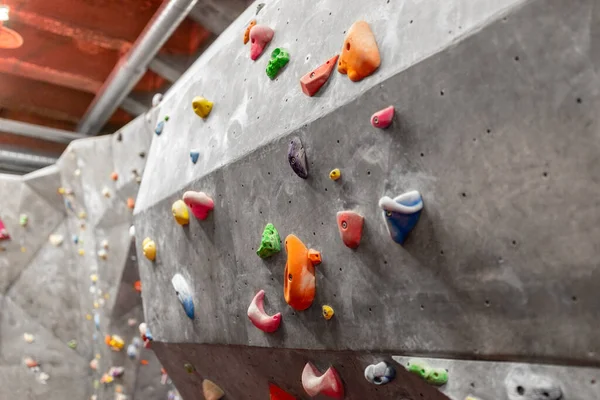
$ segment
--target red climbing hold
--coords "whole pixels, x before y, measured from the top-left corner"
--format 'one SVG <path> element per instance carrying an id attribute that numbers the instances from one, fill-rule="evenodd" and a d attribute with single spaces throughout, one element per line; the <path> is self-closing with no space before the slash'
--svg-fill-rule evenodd
<path id="1" fill-rule="evenodd" d="M 10 239 L 10 235 L 8 233 L 2 220 L 0 220 L 0 241 Z"/>
<path id="2" fill-rule="evenodd" d="M 272 39 L 274 35 L 274 31 L 270 27 L 262 25 L 256 25 L 250 29 L 250 37 L 251 45 L 250 56 L 252 60 L 256 60 L 262 53 L 267 45 Z"/>
<path id="3" fill-rule="evenodd" d="M 341 211 L 337 213 L 337 222 L 341 239 L 347 247 L 354 249 L 358 247 L 360 243 L 362 235 L 364 220 L 364 216 L 352 211 Z"/>
<path id="4" fill-rule="evenodd" d="M 319 67 L 303 76 L 300 81 L 302 90 L 307 96 L 314 96 L 327 81 L 336 65 L 337 60 L 339 56 L 336 53 L 336 55 L 320 66 Z"/>
<path id="5" fill-rule="evenodd" d="M 139 280 L 135 281 L 134 285 L 134 289 L 139 292 L 143 291 L 142 290 L 142 287 L 141 282 L 142 281 Z"/>
<path id="6" fill-rule="evenodd" d="M 371 123 L 373 127 L 377 128 L 384 129 L 391 125 L 394 115 L 394 106 L 390 106 L 377 112 L 372 115 L 371 119 Z"/>
<path id="7" fill-rule="evenodd" d="M 283 390 L 276 385 L 269 382 L 269 386 L 270 400 L 296 400 L 296 398 Z"/>

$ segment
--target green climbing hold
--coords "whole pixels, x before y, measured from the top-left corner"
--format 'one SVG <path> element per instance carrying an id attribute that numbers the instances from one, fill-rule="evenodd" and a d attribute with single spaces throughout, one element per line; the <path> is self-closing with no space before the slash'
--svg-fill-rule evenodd
<path id="1" fill-rule="evenodd" d="M 196 371 L 194 366 L 190 363 L 185 363 L 184 366 L 185 370 L 190 374 L 194 373 Z"/>
<path id="2" fill-rule="evenodd" d="M 267 258 L 281 251 L 280 237 L 278 232 L 272 223 L 268 223 L 265 227 L 263 232 L 260 246 L 256 252 L 259 257 L 263 258 Z"/>
<path id="3" fill-rule="evenodd" d="M 68 345 L 71 349 L 76 349 L 77 347 L 77 341 L 75 340 L 71 340 L 67 343 Z"/>
<path id="4" fill-rule="evenodd" d="M 271 54 L 271 58 L 269 61 L 266 71 L 267 74 L 270 79 L 274 79 L 282 68 L 289 62 L 290 57 L 287 51 L 280 48 L 275 48 Z"/>
<path id="5" fill-rule="evenodd" d="M 407 369 L 408 371 L 417 375 L 423 379 L 427 380 L 430 373 L 430 367 L 426 364 L 420 361 L 415 360 L 411 360 L 408 365 Z"/>
<path id="6" fill-rule="evenodd" d="M 425 378 L 428 383 L 437 386 L 441 386 L 447 383 L 448 381 L 448 373 L 445 369 L 441 368 L 432 368 L 429 372 L 428 376 Z"/>

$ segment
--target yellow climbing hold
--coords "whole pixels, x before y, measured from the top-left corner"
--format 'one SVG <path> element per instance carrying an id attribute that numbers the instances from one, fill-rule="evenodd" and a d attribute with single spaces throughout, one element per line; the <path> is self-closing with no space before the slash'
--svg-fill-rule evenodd
<path id="1" fill-rule="evenodd" d="M 60 195 L 64 195 L 66 193 L 65 188 L 61 187 L 58 188 L 58 192 Z"/>
<path id="2" fill-rule="evenodd" d="M 96 353 L 95 358 L 97 359 L 101 359 L 101 354 L 100 353 Z"/>
<path id="3" fill-rule="evenodd" d="M 192 106 L 195 113 L 202 118 L 207 118 L 211 111 L 213 106 L 213 102 L 211 102 L 204 98 L 197 95 L 192 101 Z"/>
<path id="4" fill-rule="evenodd" d="M 79 248 L 78 253 L 80 256 L 84 256 L 85 255 L 85 251 L 84 249 L 80 249 Z"/>
<path id="5" fill-rule="evenodd" d="M 178 200 L 172 204 L 172 214 L 176 221 L 180 225 L 187 225 L 189 222 L 189 211 L 186 204 L 183 200 Z"/>
<path id="6" fill-rule="evenodd" d="M 21 247 L 21 249 L 20 249 L 22 253 L 25 253 L 26 252 L 26 248 L 25 247 Z"/>
<path id="7" fill-rule="evenodd" d="M 92 282 L 97 282 L 98 280 L 98 276 L 97 274 L 93 274 L 91 275 L 90 276 L 90 280 L 91 278 Z"/>
<path id="8" fill-rule="evenodd" d="M 92 319 L 92 315 L 90 314 L 86 314 L 86 318 L 87 320 L 91 320 Z"/>
<path id="9" fill-rule="evenodd" d="M 147 237 L 143 241 L 142 245 L 143 251 L 144 256 L 149 259 L 149 260 L 154 261 L 156 257 L 156 246 L 155 242 L 151 239 Z"/>
<path id="10" fill-rule="evenodd" d="M 330 172 L 329 176 L 331 180 L 336 181 L 341 177 L 341 173 L 340 169 L 336 168 Z"/>
<path id="11" fill-rule="evenodd" d="M 85 211 L 81 211 L 80 213 L 79 211 L 78 217 L 81 219 L 85 219 L 87 217 L 87 213 Z"/>
<path id="12" fill-rule="evenodd" d="M 334 313 L 334 309 L 330 306 L 328 305 L 323 305 L 322 308 L 323 317 L 327 320 L 329 320 L 333 317 Z"/>
<path id="13" fill-rule="evenodd" d="M 105 299 L 108 300 L 110 296 L 109 297 L 109 293 L 105 293 L 104 296 Z"/>
<path id="14" fill-rule="evenodd" d="M 99 307 L 99 303 L 98 302 L 94 302 L 93 305 L 95 309 L 98 309 Z"/>

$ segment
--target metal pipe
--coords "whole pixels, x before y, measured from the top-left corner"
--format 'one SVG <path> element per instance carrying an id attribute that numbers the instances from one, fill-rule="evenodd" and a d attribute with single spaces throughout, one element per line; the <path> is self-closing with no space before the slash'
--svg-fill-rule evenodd
<path id="1" fill-rule="evenodd" d="M 78 127 L 77 131 L 87 135 L 94 135 L 98 133 L 106 122 L 145 73 L 150 62 L 195 5 L 198 0 L 166 0 L 161 6 L 127 54 L 119 61 L 87 110 Z"/>
<path id="2" fill-rule="evenodd" d="M 0 132 L 4 132 L 24 136 L 56 142 L 63 143 L 68 143 L 76 139 L 86 138 L 86 135 L 77 134 L 69 131 L 41 126 L 17 121 L 0 118 Z"/>
<path id="3" fill-rule="evenodd" d="M 25 169 L 29 169 L 33 170 L 45 167 L 53 164 L 57 162 L 56 158 L 11 151 L 5 150 L 0 150 L 0 164 L 3 165 L 13 166 L 13 168 Z"/>

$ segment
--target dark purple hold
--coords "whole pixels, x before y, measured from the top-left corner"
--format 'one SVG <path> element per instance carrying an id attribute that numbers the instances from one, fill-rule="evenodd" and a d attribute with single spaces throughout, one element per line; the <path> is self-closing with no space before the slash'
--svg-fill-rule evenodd
<path id="1" fill-rule="evenodd" d="M 298 176 L 304 179 L 308 179 L 308 168 L 306 160 L 305 150 L 300 139 L 296 137 L 291 140 L 288 151 L 288 160 L 291 167 Z"/>

